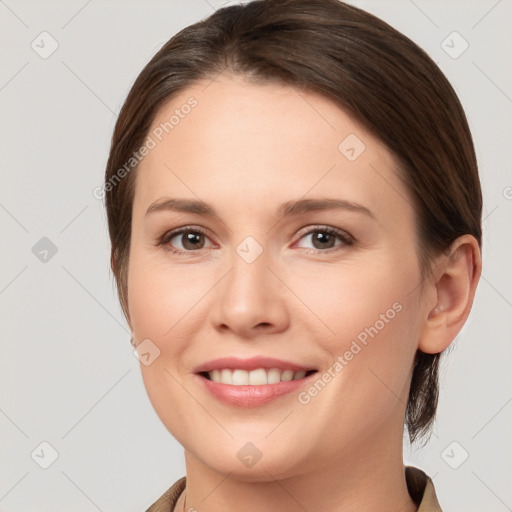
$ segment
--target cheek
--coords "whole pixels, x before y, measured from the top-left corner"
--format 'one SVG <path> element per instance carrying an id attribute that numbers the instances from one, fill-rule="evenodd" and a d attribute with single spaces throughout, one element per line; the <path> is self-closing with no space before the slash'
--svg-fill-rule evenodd
<path id="1" fill-rule="evenodd" d="M 155 345 L 158 356 L 149 366 L 141 365 L 142 376 L 149 396 L 156 411 L 165 415 L 165 407 L 160 411 L 161 403 L 168 404 L 171 399 L 182 400 L 184 391 L 172 377 L 186 375 L 190 370 L 190 352 L 194 350 L 193 340 L 205 339 L 200 331 L 206 328 L 210 302 L 209 291 L 214 288 L 219 279 L 219 270 L 207 267 L 198 268 L 192 264 L 171 267 L 160 254 L 158 258 L 136 253 L 132 257 L 128 282 L 129 304 L 134 336 L 137 342 L 148 339 Z"/>
<path id="2" fill-rule="evenodd" d="M 163 266 L 161 260 L 157 263 L 149 256 L 135 252 L 131 254 L 128 283 L 129 305 L 135 339 L 139 343 L 148 338 L 157 347 L 158 355 L 148 366 L 140 362 L 141 375 L 148 397 L 154 409 L 171 434 L 179 439 L 187 438 L 186 422 L 176 420 L 176 410 L 190 410 L 197 414 L 194 408 L 194 403 L 178 381 L 183 359 L 183 355 L 189 345 L 187 341 L 191 337 L 198 322 L 194 320 L 194 305 L 208 288 L 204 282 L 191 276 L 193 270 L 182 272 L 171 272 Z"/>
<path id="3" fill-rule="evenodd" d="M 352 416 L 363 432 L 377 434 L 384 426 L 397 421 L 401 423 L 408 398 L 413 360 L 416 350 L 414 320 L 415 314 L 413 306 L 403 302 L 396 302 L 379 317 L 371 316 L 363 329 L 352 339 L 350 347 L 344 354 L 345 359 L 352 358 L 346 365 L 342 372 L 342 378 L 339 382 L 340 396 L 346 397 L 347 403 L 339 402 L 347 416 Z M 354 351 L 357 355 L 349 356 Z"/>
<path id="4" fill-rule="evenodd" d="M 166 305 L 168 298 L 163 292 L 166 288 L 165 281 L 156 279 L 156 271 L 150 267 L 139 264 L 136 259 L 130 266 L 128 282 L 128 297 L 130 313 L 135 336 L 138 342 L 141 338 L 159 338 L 161 334 L 164 330 L 169 328 L 168 322 L 172 320 L 165 315 Z"/>
<path id="5" fill-rule="evenodd" d="M 170 333 L 193 309 L 198 300 L 208 289 L 208 282 L 198 276 L 191 266 L 185 265 L 178 270 L 171 271 L 160 254 L 157 258 L 135 252 L 130 260 L 130 265 L 128 281 L 129 308 L 136 337 L 154 337 L 156 343 Z"/>
<path id="6" fill-rule="evenodd" d="M 328 338 L 333 341 L 333 348 L 344 348 L 336 345 L 342 341 L 359 338 L 363 340 L 376 330 L 380 333 L 387 332 L 405 316 L 406 304 L 410 304 L 413 297 L 412 291 L 415 283 L 419 282 L 419 273 L 415 260 L 407 262 L 392 255 L 375 254 L 369 258 L 365 257 L 365 261 L 352 260 L 350 263 L 342 262 L 336 265 L 317 266 L 314 272 L 305 267 L 291 269 L 286 279 L 298 297 L 302 297 L 312 313 L 325 327 L 324 331 Z"/>
<path id="7" fill-rule="evenodd" d="M 323 350 L 329 354 L 328 367 L 336 377 L 330 379 L 328 374 L 323 380 L 334 383 L 328 385 L 333 401 L 338 402 L 338 396 L 344 396 L 344 406 L 370 403 L 372 407 L 386 415 L 396 403 L 398 395 L 403 402 L 407 401 L 407 383 L 418 340 L 419 313 L 417 293 L 411 293 L 419 278 L 419 270 L 414 259 L 376 258 L 366 264 L 341 265 L 336 269 L 325 267 L 324 273 L 320 270 L 313 275 L 303 272 L 293 274 L 303 276 L 293 281 L 296 294 L 307 299 L 306 303 L 315 316 L 307 315 L 310 320 L 302 328 L 311 330 L 311 325 L 319 325 L 324 336 L 319 336 L 317 342 Z"/>

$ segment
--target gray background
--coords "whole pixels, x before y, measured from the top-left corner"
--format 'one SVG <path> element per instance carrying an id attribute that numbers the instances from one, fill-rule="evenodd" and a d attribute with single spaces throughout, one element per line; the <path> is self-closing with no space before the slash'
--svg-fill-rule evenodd
<path id="1" fill-rule="evenodd" d="M 2 264 L 0 270 L 1 339 L 0 378 L 0 511 L 142 511 L 185 472 L 182 449 L 162 425 L 150 405 L 129 342 L 129 332 L 119 307 L 109 268 L 109 244 L 103 203 L 93 197 L 93 189 L 101 184 L 115 118 L 136 75 L 161 45 L 180 29 L 210 14 L 225 1 L 30 1 L 0 0 L 0 48 L 1 166 L 0 217 L 2 232 Z M 512 285 L 510 227 L 512 208 L 511 142 L 512 84 L 511 0 L 452 1 L 400 0 L 362 0 L 350 2 L 383 18 L 422 46 L 436 61 L 454 85 L 467 112 L 478 153 L 484 196 L 484 269 L 472 314 L 443 364 L 441 400 L 434 435 L 424 450 L 405 447 L 405 462 L 419 466 L 432 476 L 444 511 L 512 511 L 511 452 L 512 387 L 510 382 Z M 52 40 L 39 34 L 46 30 L 59 45 L 53 54 L 43 59 L 39 53 L 51 49 Z M 59 457 L 46 469 L 40 467 L 51 463 L 54 449 Z"/>

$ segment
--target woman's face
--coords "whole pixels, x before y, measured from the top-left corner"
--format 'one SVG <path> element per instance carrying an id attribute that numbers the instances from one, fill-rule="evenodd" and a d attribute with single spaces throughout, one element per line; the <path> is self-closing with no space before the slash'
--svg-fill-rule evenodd
<path id="1" fill-rule="evenodd" d="M 129 314 L 136 342 L 140 344 L 142 376 L 151 402 L 166 427 L 186 449 L 188 458 L 213 470 L 250 480 L 285 477 L 318 467 L 337 466 L 363 456 L 378 457 L 381 450 L 401 449 L 403 420 L 414 357 L 427 308 L 422 292 L 412 201 L 394 167 L 393 159 L 385 147 L 359 124 L 325 97 L 279 85 L 255 85 L 230 76 L 189 87 L 160 110 L 149 132 L 148 151 L 137 172 L 133 214 L 128 285 Z M 212 381 L 197 373 L 200 367 L 216 359 L 231 357 L 244 361 L 213 363 L 213 367 L 239 370 L 219 372 L 213 378 L 233 378 L 243 386 Z M 311 375 L 284 373 L 282 383 L 262 384 L 262 378 L 280 379 L 280 371 L 263 372 L 262 368 L 317 370 Z M 274 358 L 281 361 L 255 360 L 243 363 L 252 358 Z"/>

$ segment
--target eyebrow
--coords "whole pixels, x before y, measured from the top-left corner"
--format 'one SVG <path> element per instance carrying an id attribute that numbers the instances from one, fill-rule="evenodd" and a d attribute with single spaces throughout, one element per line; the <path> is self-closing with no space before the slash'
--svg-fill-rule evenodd
<path id="1" fill-rule="evenodd" d="M 373 212 L 366 207 L 357 203 L 341 199 L 325 198 L 327 199 L 303 199 L 288 201 L 280 205 L 276 213 L 282 217 L 287 217 L 302 214 L 311 211 L 341 209 L 362 213 L 374 219 L 376 218 Z M 149 206 L 146 212 L 146 216 L 154 212 L 167 211 L 173 211 L 191 213 L 211 217 L 218 216 L 213 207 L 202 201 L 198 200 L 170 198 L 160 198 Z"/>

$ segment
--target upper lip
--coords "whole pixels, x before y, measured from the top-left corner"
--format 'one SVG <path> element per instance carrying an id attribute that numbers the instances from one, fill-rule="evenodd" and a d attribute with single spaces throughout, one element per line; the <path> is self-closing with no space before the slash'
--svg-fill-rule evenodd
<path id="1" fill-rule="evenodd" d="M 220 358 L 208 361 L 196 367 L 193 371 L 194 373 L 209 372 L 218 369 L 225 369 L 229 368 L 234 369 L 242 369 L 248 371 L 254 370 L 260 368 L 276 368 L 284 370 L 291 370 L 295 371 L 306 370 L 311 370 L 315 369 L 309 366 L 305 366 L 292 362 L 270 357 L 257 356 L 246 359 L 242 359 L 234 357 L 230 357 Z"/>

